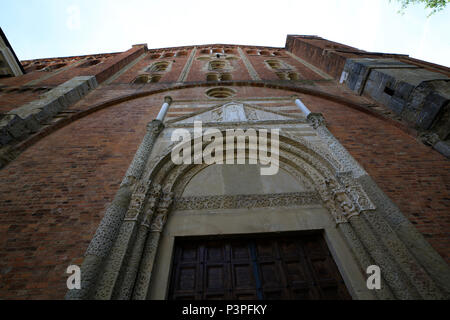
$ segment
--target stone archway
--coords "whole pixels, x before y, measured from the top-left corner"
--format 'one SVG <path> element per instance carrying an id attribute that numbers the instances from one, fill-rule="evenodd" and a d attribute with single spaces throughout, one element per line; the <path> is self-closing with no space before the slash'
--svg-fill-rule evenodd
<path id="1" fill-rule="evenodd" d="M 357 261 L 359 268 L 358 273 L 375 263 L 384 270 L 381 289 L 376 291 L 374 297 L 385 299 L 398 299 L 440 298 L 445 297 L 446 280 L 435 273 L 438 268 L 445 269 L 438 261 L 433 265 L 424 264 L 422 256 L 408 250 L 407 243 L 412 243 L 419 248 L 427 249 L 425 240 L 417 237 L 412 226 L 407 225 L 402 215 L 328 130 L 321 114 L 309 114 L 308 121 L 323 144 L 316 144 L 286 132 L 280 136 L 279 152 L 280 166 L 294 177 L 303 177 L 312 186 L 345 240 L 345 247 Z M 83 266 L 82 290 L 73 298 L 69 292 L 68 298 L 122 299 L 148 299 L 150 282 L 161 235 L 174 203 L 182 193 L 183 187 L 205 165 L 175 165 L 171 160 L 170 156 L 173 145 L 167 145 L 164 150 L 160 149 L 150 158 L 150 153 L 160 132 L 165 128 L 161 121 L 155 120 L 149 124 L 149 129 L 130 167 L 113 203 L 107 212 L 88 250 Z M 395 230 L 397 221 L 401 221 L 403 228 L 401 238 Z"/>
<path id="2" fill-rule="evenodd" d="M 373 205 L 357 182 L 353 181 L 351 172 L 340 173 L 338 162 L 323 150 L 313 146 L 301 138 L 295 141 L 285 135 L 280 138 L 280 167 L 297 179 L 306 180 L 315 190 L 307 195 L 323 202 L 337 224 L 346 222 L 349 218 L 366 210 L 371 210 Z M 190 179 L 207 165 L 174 165 L 170 159 L 170 152 L 151 162 L 147 175 L 138 189 L 140 195 L 149 193 L 149 201 L 144 207 L 145 215 L 142 219 L 142 225 L 148 228 L 148 236 L 137 234 L 138 242 L 145 238 L 145 244 L 141 243 L 137 245 L 139 249 L 135 257 L 131 257 L 131 261 L 137 261 L 140 254 L 142 255 L 132 298 L 137 299 L 146 299 L 160 237 L 172 207 L 173 201 L 177 202 Z M 136 274 L 135 265 L 134 269 L 122 286 L 126 287 L 127 295 L 131 291 L 131 278 Z M 281 200 L 287 202 L 299 201 L 299 194 L 293 194 Z M 127 219 L 133 219 L 136 212 L 128 210 Z M 267 199 L 253 199 L 253 205 L 257 205 L 257 201 L 267 201 Z M 143 199 L 135 193 L 134 199 Z M 247 149 L 246 158 L 251 154 Z M 135 207 L 132 200 L 131 208 Z M 120 298 L 128 298 L 128 296 L 123 296 Z"/>

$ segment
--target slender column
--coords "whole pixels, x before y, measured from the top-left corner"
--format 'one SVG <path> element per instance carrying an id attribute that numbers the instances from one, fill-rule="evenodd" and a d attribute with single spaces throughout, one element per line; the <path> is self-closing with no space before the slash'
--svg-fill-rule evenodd
<path id="1" fill-rule="evenodd" d="M 139 180 L 143 173 L 148 159 L 156 139 L 164 127 L 162 121 L 157 119 L 150 122 L 147 126 L 147 132 L 134 157 L 121 184 L 119 189 L 99 225 L 94 236 L 89 245 L 81 269 L 81 290 L 69 290 L 65 299 L 90 299 L 94 293 L 94 289 L 98 279 L 98 275 L 106 258 L 109 254 L 114 243 L 117 237 L 124 218 L 130 204 L 134 183 Z M 162 108 L 167 110 L 168 107 L 163 107 L 172 100 L 167 96 Z"/>
<path id="2" fill-rule="evenodd" d="M 125 300 L 129 300 L 131 297 L 139 266 L 144 249 L 150 225 L 154 215 L 156 205 L 161 195 L 161 185 L 154 185 L 149 196 L 144 212 L 145 215 L 143 220 L 140 224 L 137 231 L 137 235 L 126 266 L 123 272 L 122 278 L 114 293 L 113 299 Z"/>
<path id="3" fill-rule="evenodd" d="M 249 60 L 243 51 L 239 46 L 237 49 L 241 58 L 249 73 L 253 81 L 254 80 L 261 80 L 261 79 L 254 68 Z"/>
<path id="4" fill-rule="evenodd" d="M 121 225 L 116 239 L 109 255 L 105 262 L 105 266 L 103 267 L 103 271 L 99 274 L 93 299 L 109 299 L 113 298 L 113 293 L 117 285 L 120 281 L 124 266 L 135 242 L 138 226 L 137 221 L 142 214 L 143 208 L 147 195 L 149 182 L 145 180 L 141 180 L 137 185 L 132 195 L 130 204 L 124 220 Z"/>
<path id="5" fill-rule="evenodd" d="M 178 80 L 178 82 L 185 82 L 187 78 L 192 65 L 198 48 L 194 47 L 187 62 L 182 71 Z"/>
<path id="6" fill-rule="evenodd" d="M 157 252 L 160 236 L 166 222 L 170 207 L 173 201 L 173 193 L 165 194 L 158 207 L 156 214 L 150 227 L 150 232 L 146 241 L 145 247 L 140 266 L 138 275 L 132 297 L 133 300 L 146 300 L 150 284 L 154 262 Z"/>
<path id="7" fill-rule="evenodd" d="M 170 105 L 172 102 L 172 98 L 170 97 L 165 97 L 164 100 L 165 101 L 161 108 L 161 109 L 156 119 L 162 122 L 163 122 L 168 110 Z"/>
<path id="8" fill-rule="evenodd" d="M 306 116 L 308 116 L 311 112 L 303 103 L 300 99 L 297 98 L 295 101 L 296 104 L 299 108 L 305 115 Z"/>

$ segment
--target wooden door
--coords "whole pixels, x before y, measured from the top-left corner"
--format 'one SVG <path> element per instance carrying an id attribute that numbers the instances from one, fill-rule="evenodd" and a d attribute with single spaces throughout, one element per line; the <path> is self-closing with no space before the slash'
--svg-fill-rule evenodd
<path id="1" fill-rule="evenodd" d="M 324 240 L 321 233 L 313 234 L 277 235 L 231 237 L 229 238 L 177 239 L 175 245 L 175 252 L 169 294 L 169 299 L 206 300 L 266 300 L 275 299 L 279 300 L 300 299 L 312 300 L 317 299 L 351 299 L 340 274 Z"/>

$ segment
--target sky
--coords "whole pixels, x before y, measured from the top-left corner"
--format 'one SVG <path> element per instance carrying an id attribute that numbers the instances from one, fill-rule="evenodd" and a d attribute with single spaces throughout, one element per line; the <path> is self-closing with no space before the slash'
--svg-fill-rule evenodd
<path id="1" fill-rule="evenodd" d="M 147 43 L 149 48 L 156 48 L 219 43 L 284 47 L 287 34 L 315 35 L 368 51 L 407 54 L 416 58 L 450 67 L 450 7 L 427 18 L 429 12 L 420 4 L 408 8 L 403 15 L 398 13 L 400 6 L 396 0 L 323 0 L 319 1 L 291 0 L 229 0 L 225 1 L 211 0 L 0 0 L 0 24 L 20 60 L 117 52 L 128 50 L 134 44 Z"/>

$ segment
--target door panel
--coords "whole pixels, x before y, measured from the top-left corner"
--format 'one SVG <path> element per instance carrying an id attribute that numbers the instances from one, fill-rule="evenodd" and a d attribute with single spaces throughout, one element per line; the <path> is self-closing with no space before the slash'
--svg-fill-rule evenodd
<path id="1" fill-rule="evenodd" d="M 340 274 L 324 240 L 321 233 L 314 234 L 280 235 L 275 236 L 269 235 L 258 238 L 252 236 L 215 239 L 177 239 L 175 245 L 174 261 L 170 286 L 169 299 L 213 300 L 230 299 L 240 300 L 275 299 L 279 300 L 296 299 L 308 300 L 321 299 L 351 299 Z"/>

